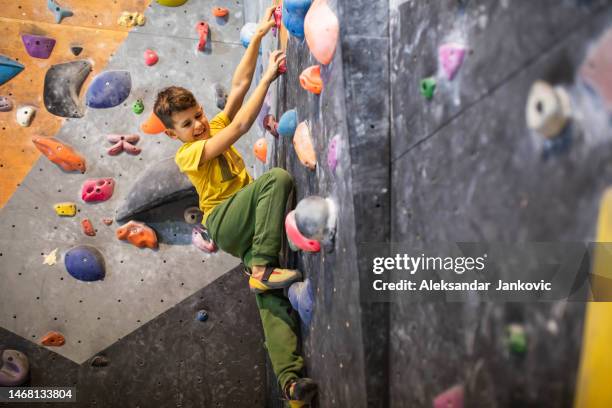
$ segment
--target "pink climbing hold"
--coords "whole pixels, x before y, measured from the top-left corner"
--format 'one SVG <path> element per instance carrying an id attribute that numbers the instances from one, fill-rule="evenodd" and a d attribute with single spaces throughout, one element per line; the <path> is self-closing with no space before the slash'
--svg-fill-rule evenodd
<path id="1" fill-rule="evenodd" d="M 327 161 L 329 169 L 334 173 L 338 163 L 339 147 L 340 139 L 339 135 L 335 135 L 331 140 L 329 144 L 328 149 Z"/>
<path id="2" fill-rule="evenodd" d="M 109 155 L 117 155 L 124 151 L 130 154 L 136 155 L 140 153 L 142 150 L 134 145 L 139 141 L 139 136 L 135 134 L 120 135 L 118 134 L 111 134 L 106 137 L 108 141 L 114 145 L 107 150 Z"/>
<path id="3" fill-rule="evenodd" d="M 115 184 L 113 178 L 100 178 L 98 179 L 89 179 L 84 182 L 82 188 L 81 196 L 83 201 L 88 202 L 98 202 L 105 201 L 111 198 L 113 193 Z"/>
<path id="4" fill-rule="evenodd" d="M 273 114 L 268 114 L 264 117 L 263 121 L 263 125 L 266 130 L 270 132 L 273 136 L 278 138 L 279 134 L 278 133 L 278 124 Z"/>
<path id="5" fill-rule="evenodd" d="M 439 47 L 438 52 L 439 63 L 448 80 L 452 80 L 461 66 L 465 56 L 466 49 L 464 45 L 457 43 L 447 43 L 449 44 L 444 44 Z"/>
<path id="6" fill-rule="evenodd" d="M 453 387 L 436 396 L 433 402 L 433 408 L 463 408 L 464 394 L 463 386 L 457 385 Z"/>
<path id="7" fill-rule="evenodd" d="M 327 65 L 332 61 L 335 51 L 339 35 L 339 25 L 338 18 L 329 6 L 327 0 L 314 0 L 307 13 L 304 20 L 304 32 L 307 44 L 312 54 L 319 63 Z"/>
<path id="8" fill-rule="evenodd" d="M 159 58 L 156 52 L 150 49 L 147 49 L 144 53 L 144 60 L 146 65 L 148 66 L 152 66 L 156 64 L 158 62 Z"/>
<path id="9" fill-rule="evenodd" d="M 288 239 L 298 248 L 306 252 L 320 252 L 321 246 L 319 242 L 313 239 L 309 239 L 302 235 L 302 233 L 298 230 L 295 218 L 295 209 L 287 214 L 285 221 L 285 228 Z"/>
<path id="10" fill-rule="evenodd" d="M 287 71 L 286 59 L 283 59 L 279 65 L 278 69 L 278 73 L 281 74 L 281 75 L 286 73 Z"/>
<path id="11" fill-rule="evenodd" d="M 198 33 L 199 37 L 199 41 L 197 47 L 198 51 L 204 51 L 206 47 L 207 40 L 209 29 L 208 23 L 207 23 L 203 21 L 199 21 L 196 25 L 196 32 Z"/>
<path id="12" fill-rule="evenodd" d="M 212 239 L 209 235 L 207 230 L 201 225 L 196 225 L 192 230 L 192 244 L 197 248 L 205 252 L 210 253 L 215 253 L 218 249 L 216 245 Z"/>
<path id="13" fill-rule="evenodd" d="M 278 29 L 279 31 L 281 27 L 282 15 L 282 6 L 277 6 L 274 11 L 273 15 L 275 22 L 275 27 L 273 27 L 273 35 L 276 36 L 277 32 Z"/>

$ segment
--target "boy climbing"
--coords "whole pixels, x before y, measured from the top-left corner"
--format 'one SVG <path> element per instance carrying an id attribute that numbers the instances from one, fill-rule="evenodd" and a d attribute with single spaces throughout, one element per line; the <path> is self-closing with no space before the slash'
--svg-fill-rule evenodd
<path id="1" fill-rule="evenodd" d="M 273 168 L 255 180 L 248 174 L 241 156 L 233 144 L 250 129 L 260 110 L 269 87 L 279 75 L 279 66 L 285 59 L 284 52 L 276 50 L 270 54 L 268 66 L 259 83 L 244 105 L 243 100 L 251 85 L 262 38 L 275 24 L 272 16 L 276 6 L 268 8 L 233 76 L 230 93 L 224 109 L 209 121 L 192 93 L 181 87 L 168 87 L 157 95 L 154 111 L 166 127 L 165 134 L 184 143 L 175 154 L 175 161 L 181 172 L 186 174 L 195 187 L 199 197 L 199 206 L 204 215 L 202 222 L 219 248 L 241 259 L 250 274 L 249 287 L 256 295 L 256 301 L 262 321 L 267 349 L 273 368 L 285 397 L 293 408 L 308 404 L 316 392 L 316 383 L 308 378 L 302 378 L 303 360 L 298 351 L 298 322 L 282 289 L 301 279 L 300 271 L 278 268 L 286 203 L 294 187 L 292 178 L 284 169 Z"/>

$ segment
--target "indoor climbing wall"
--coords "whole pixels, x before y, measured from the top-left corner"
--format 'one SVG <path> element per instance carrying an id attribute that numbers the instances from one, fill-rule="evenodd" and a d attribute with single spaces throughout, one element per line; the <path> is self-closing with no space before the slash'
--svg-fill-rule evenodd
<path id="1" fill-rule="evenodd" d="M 608 1 L 472 2 L 438 2 L 392 1 L 390 6 L 391 125 L 392 241 L 411 244 L 466 241 L 489 242 L 550 242 L 594 241 L 600 196 L 611 180 L 609 161 L 612 146 L 609 104 L 609 78 L 602 82 L 603 70 L 611 68 L 600 43 L 612 26 L 612 9 Z M 390 307 L 389 399 L 392 407 L 430 406 L 435 397 L 446 391 L 456 396 L 461 386 L 465 396 L 464 406 L 573 406 L 580 354 L 589 352 L 581 347 L 585 304 L 558 302 L 529 304 L 519 303 L 415 303 L 403 296 Z M 547 83 L 533 88 L 538 79 Z"/>
<path id="2" fill-rule="evenodd" d="M 265 364 L 260 324 L 254 301 L 236 259 L 224 253 L 209 254 L 192 245 L 193 212 L 184 211 L 197 204 L 197 197 L 174 167 L 166 165 L 180 144 L 162 134 L 149 134 L 140 127 L 149 120 L 156 92 L 169 85 L 190 88 L 210 118 L 220 111 L 219 106 L 231 83 L 231 73 L 245 51 L 238 34 L 246 21 L 241 1 L 223 2 L 230 15 L 216 18 L 212 8 L 221 5 L 209 0 L 192 0 L 175 7 L 140 0 L 84 3 L 70 0 L 49 3 L 50 9 L 33 0 L 6 5 L 0 13 L 2 37 L 0 49 L 3 76 L 23 64 L 23 70 L 0 86 L 0 95 L 11 101 L 12 109 L 1 112 L 0 189 L 0 272 L 3 284 L 0 299 L 0 349 L 19 349 L 28 355 L 31 369 L 29 385 L 77 386 L 83 405 L 115 406 L 131 395 L 135 406 L 153 398 L 161 406 L 189 406 L 215 403 L 232 405 L 264 398 Z M 141 221 L 153 229 L 157 242 L 144 234 L 144 248 L 137 248 L 140 238 L 117 238 L 127 220 Z M 250 148 L 261 130 L 253 131 L 236 144 L 252 174 L 261 174 L 262 164 L 257 164 Z M 201 20 L 210 25 L 204 46 L 199 25 Z M 125 371 L 146 381 L 122 381 Z M 35 108 L 35 115 L 22 117 L 21 107 Z M 63 151 L 59 158 L 53 156 L 59 146 Z M 154 372 L 160 373 L 156 381 L 150 381 Z M 42 48 L 51 55 L 36 54 Z M 29 127 L 18 124 L 29 119 Z"/>

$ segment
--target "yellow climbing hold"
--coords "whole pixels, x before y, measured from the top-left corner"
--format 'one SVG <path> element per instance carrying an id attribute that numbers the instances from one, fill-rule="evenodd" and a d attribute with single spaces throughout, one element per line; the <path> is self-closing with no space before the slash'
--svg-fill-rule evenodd
<path id="1" fill-rule="evenodd" d="M 58 203 L 54 205 L 54 208 L 57 214 L 57 215 L 64 216 L 75 216 L 76 212 L 76 204 L 72 202 L 64 202 L 62 203 Z"/>
<path id="2" fill-rule="evenodd" d="M 157 2 L 161 5 L 171 7 L 177 7 L 183 5 L 188 0 L 157 0 Z"/>
<path id="3" fill-rule="evenodd" d="M 117 22 L 121 26 L 129 28 L 133 27 L 137 25 L 141 26 L 145 24 L 146 18 L 142 13 L 134 12 L 130 12 L 124 11 L 119 18 Z"/>

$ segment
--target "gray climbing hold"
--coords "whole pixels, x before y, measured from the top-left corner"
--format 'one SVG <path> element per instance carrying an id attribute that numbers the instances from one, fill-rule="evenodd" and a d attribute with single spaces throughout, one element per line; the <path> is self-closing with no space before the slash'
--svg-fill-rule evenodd
<path id="1" fill-rule="evenodd" d="M 91 62 L 84 60 L 79 60 L 66 63 L 57 64 L 50 67 L 45 76 L 43 96 L 45 106 L 49 112 L 57 116 L 71 118 L 79 118 L 84 116 L 84 106 L 79 100 L 79 95 L 82 85 L 92 69 Z"/>
<path id="2" fill-rule="evenodd" d="M 90 365 L 93 367 L 106 367 L 110 362 L 110 360 L 106 357 L 102 355 L 97 355 L 91 359 Z"/>
<path id="3" fill-rule="evenodd" d="M 0 351 L 0 386 L 7 387 L 12 387 L 22 385 L 28 380 L 30 368 L 29 361 L 26 355 L 16 350 L 6 349 Z"/>
<path id="4" fill-rule="evenodd" d="M 58 3 L 56 1 L 52 0 L 47 0 L 47 6 L 50 11 L 54 13 L 56 23 L 61 23 L 62 19 L 73 15 L 73 12 L 65 8 L 60 7 Z"/>
<path id="5" fill-rule="evenodd" d="M 227 101 L 228 95 L 226 89 L 220 84 L 216 84 L 215 87 L 215 95 L 216 105 L 219 109 L 223 110 L 225 107 Z"/>
<path id="6" fill-rule="evenodd" d="M 169 157 L 159 162 L 153 163 L 140 173 L 139 177 L 135 180 L 131 188 L 117 209 L 117 213 L 116 217 L 118 221 L 122 221 L 132 217 L 136 214 L 143 212 L 168 202 L 174 201 L 195 194 L 195 190 L 191 182 L 184 174 L 180 172 L 174 161 L 174 157 Z"/>
<path id="7" fill-rule="evenodd" d="M 307 238 L 316 240 L 320 242 L 327 243 L 332 241 L 335 234 L 336 226 L 336 207 L 331 199 L 327 199 L 317 196 L 310 196 L 301 200 L 298 204 L 295 210 L 295 219 L 298 230 Z"/>
<path id="8" fill-rule="evenodd" d="M 13 107 L 13 103 L 12 102 L 9 98 L 4 96 L 0 96 L 0 112 L 6 112 L 11 111 Z"/>

